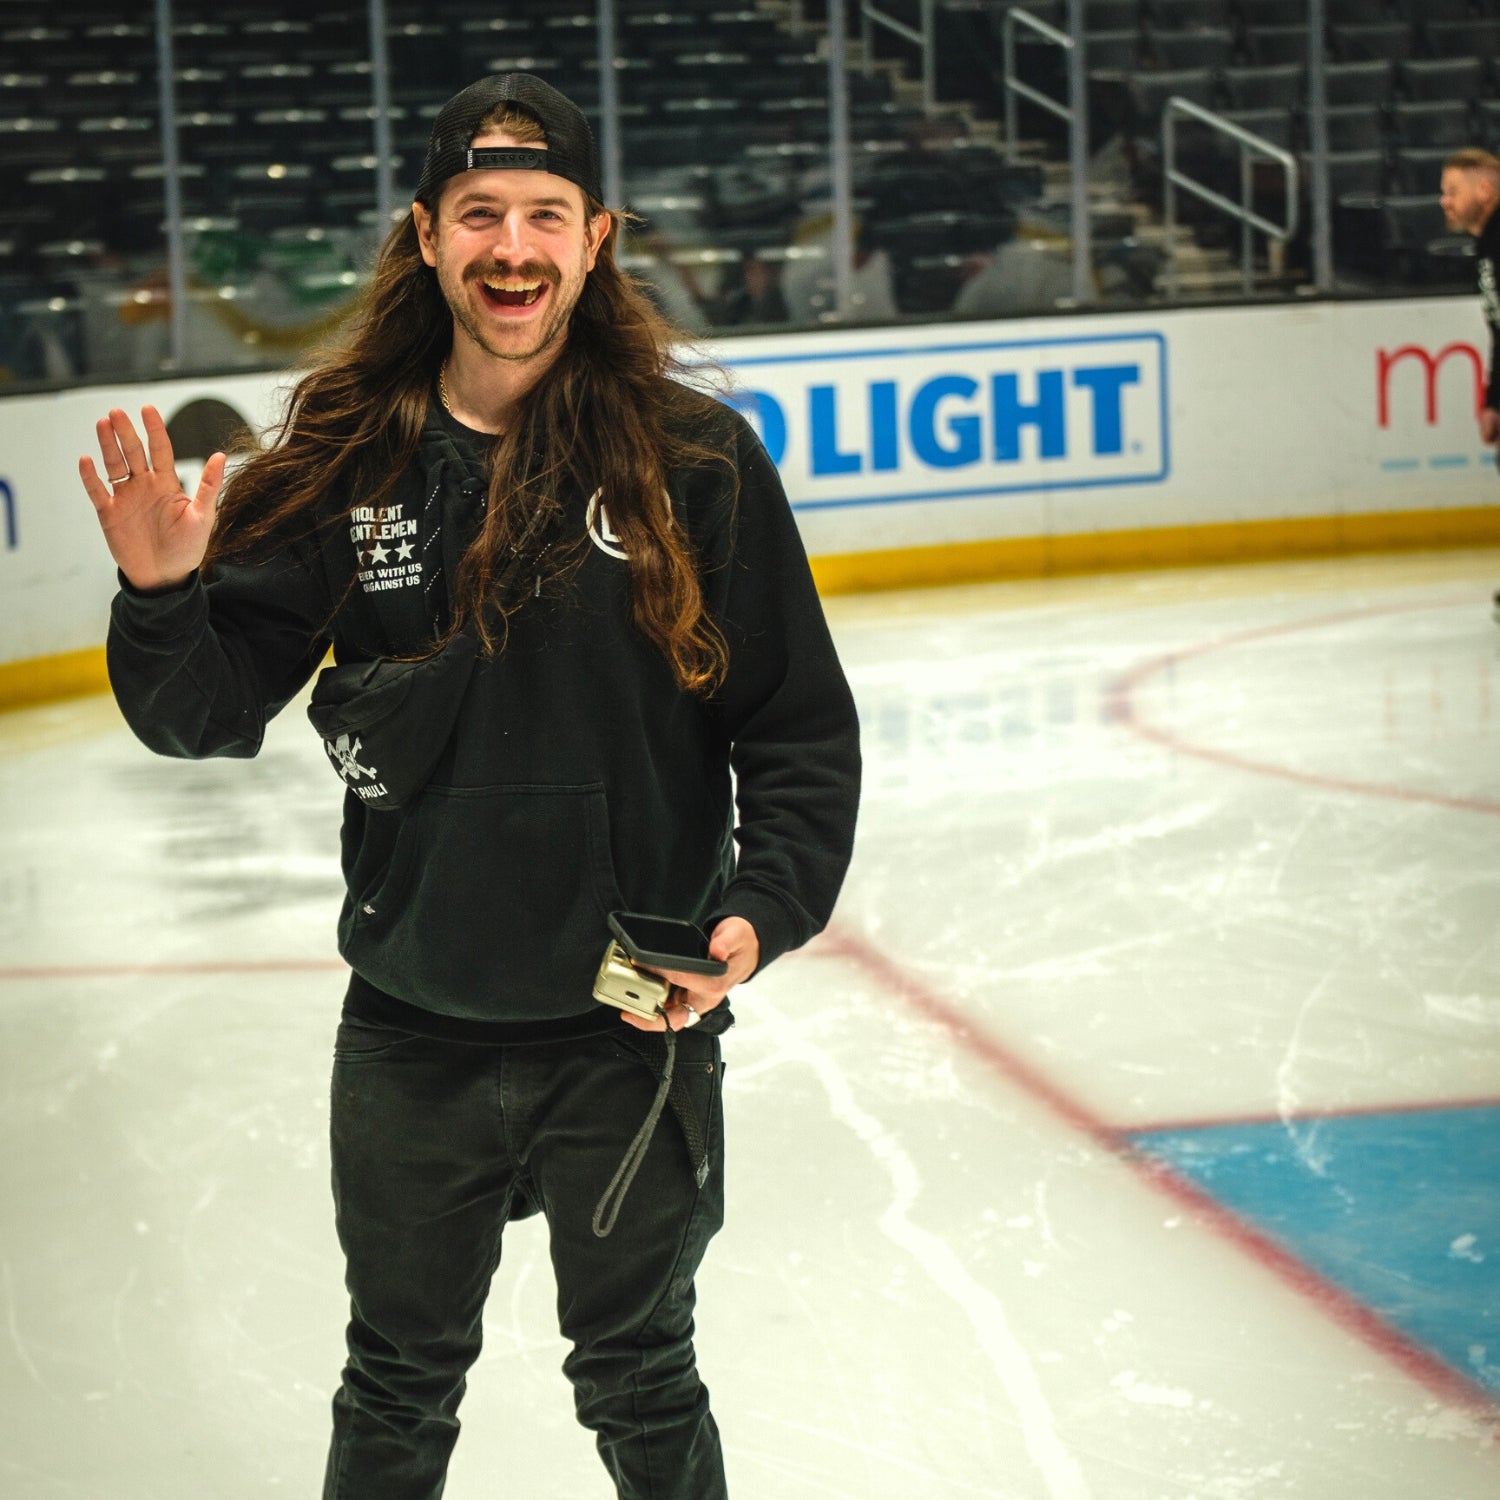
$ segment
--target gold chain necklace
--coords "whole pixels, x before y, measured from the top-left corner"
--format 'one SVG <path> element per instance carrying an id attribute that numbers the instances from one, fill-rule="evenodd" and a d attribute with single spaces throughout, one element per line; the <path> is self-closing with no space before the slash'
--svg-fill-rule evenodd
<path id="1" fill-rule="evenodd" d="M 440 367 L 438 378 L 438 393 L 441 404 L 451 417 L 453 414 L 450 402 L 446 379 L 446 365 Z"/>

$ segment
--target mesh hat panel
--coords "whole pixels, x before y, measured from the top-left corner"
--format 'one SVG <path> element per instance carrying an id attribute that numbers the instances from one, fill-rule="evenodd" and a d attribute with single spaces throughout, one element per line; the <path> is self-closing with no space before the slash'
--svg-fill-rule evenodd
<path id="1" fill-rule="evenodd" d="M 448 180 L 462 171 L 486 169 L 486 160 L 472 157 L 469 149 L 484 120 L 503 104 L 514 104 L 537 118 L 546 136 L 545 148 L 513 148 L 514 167 L 531 166 L 573 182 L 595 201 L 603 202 L 600 159 L 593 133 L 584 115 L 567 97 L 540 78 L 522 72 L 484 77 L 462 90 L 445 104 L 435 120 L 415 198 L 431 208 Z"/>

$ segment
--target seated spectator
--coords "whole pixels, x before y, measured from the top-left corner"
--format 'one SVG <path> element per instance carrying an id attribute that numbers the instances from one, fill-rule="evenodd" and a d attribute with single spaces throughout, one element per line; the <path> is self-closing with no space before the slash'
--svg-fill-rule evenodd
<path id="1" fill-rule="evenodd" d="M 1016 236 L 1000 244 L 987 256 L 975 257 L 966 268 L 966 278 L 955 299 L 952 311 L 957 318 L 972 319 L 1009 316 L 1049 309 L 1072 296 L 1071 260 L 1066 244 Z"/>
<path id="2" fill-rule="evenodd" d="M 833 236 L 831 224 L 797 240 L 803 254 L 788 261 L 782 280 L 783 293 L 790 321 L 803 325 L 820 324 L 837 311 L 836 289 L 833 265 Z M 850 306 L 844 322 L 870 324 L 893 322 L 900 318 L 894 291 L 893 267 L 885 250 L 868 248 L 858 228 L 856 232 Z"/>
<path id="3" fill-rule="evenodd" d="M 725 326 L 784 323 L 788 318 L 787 305 L 775 267 L 751 253 L 744 256 L 740 263 L 738 284 L 729 287 L 722 298 L 718 321 Z"/>

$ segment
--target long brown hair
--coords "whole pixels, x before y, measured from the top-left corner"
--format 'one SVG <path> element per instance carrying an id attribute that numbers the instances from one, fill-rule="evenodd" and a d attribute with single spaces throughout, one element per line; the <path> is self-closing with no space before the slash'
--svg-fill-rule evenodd
<path id="1" fill-rule="evenodd" d="M 685 434 L 722 432 L 723 409 L 711 395 L 680 383 L 687 371 L 672 350 L 679 335 L 615 259 L 620 220 L 617 214 L 584 283 L 560 356 L 529 393 L 491 452 L 489 499 L 483 525 L 450 583 L 451 634 L 468 625 L 490 652 L 504 648 L 505 621 L 517 606 L 494 597 L 496 580 L 538 507 L 560 509 L 564 498 L 603 492 L 611 527 L 630 560 L 634 624 L 665 654 L 682 691 L 708 696 L 722 683 L 727 667 L 727 645 L 706 609 L 695 555 L 670 506 L 668 473 L 687 467 L 732 466 L 722 452 Z M 389 499 L 399 476 L 415 458 L 438 371 L 451 347 L 454 323 L 433 271 L 423 260 L 411 215 L 389 234 L 345 338 L 296 382 L 280 422 L 233 474 L 223 495 L 210 558 L 242 558 L 263 549 L 268 540 L 342 520 L 355 505 L 381 508 Z M 535 122 L 506 115 L 486 124 L 518 133 Z M 603 206 L 587 198 L 591 221 Z M 561 549 L 553 566 L 564 566 L 569 551 Z"/>

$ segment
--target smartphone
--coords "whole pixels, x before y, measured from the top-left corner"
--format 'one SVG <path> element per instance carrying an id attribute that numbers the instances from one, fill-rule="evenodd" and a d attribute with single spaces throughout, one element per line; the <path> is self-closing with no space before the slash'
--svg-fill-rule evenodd
<path id="1" fill-rule="evenodd" d="M 694 923 L 644 914 L 617 911 L 609 914 L 608 925 L 631 962 L 652 969 L 679 971 L 718 977 L 727 972 L 727 962 L 709 957 L 709 939 Z"/>

